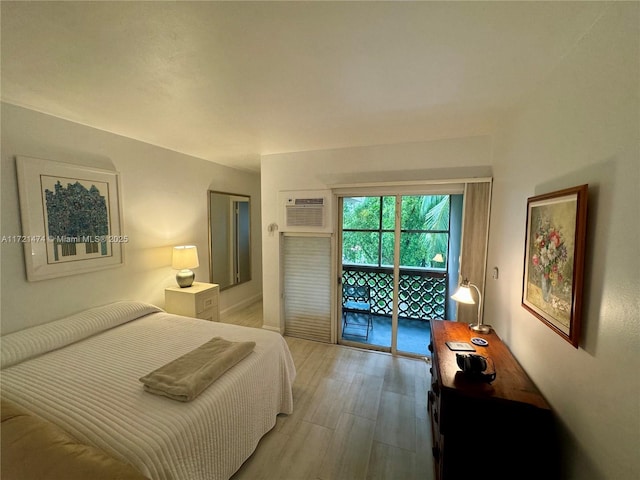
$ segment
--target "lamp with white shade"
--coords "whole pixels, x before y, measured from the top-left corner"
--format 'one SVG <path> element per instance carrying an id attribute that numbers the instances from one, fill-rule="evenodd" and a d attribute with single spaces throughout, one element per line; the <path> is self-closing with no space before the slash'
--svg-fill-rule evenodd
<path id="1" fill-rule="evenodd" d="M 191 287 L 195 278 L 195 273 L 190 269 L 199 267 L 197 247 L 192 245 L 186 246 L 177 246 L 173 248 L 172 267 L 174 269 L 179 270 L 176 276 L 176 281 L 181 288 Z"/>
<path id="2" fill-rule="evenodd" d="M 465 278 L 459 286 L 458 290 L 450 297 L 454 300 L 461 303 L 470 304 L 474 304 L 476 303 L 471 293 L 471 286 L 477 291 L 478 297 L 478 313 L 477 324 L 470 324 L 469 328 L 474 331 L 480 333 L 489 333 L 492 328 L 490 325 L 484 325 L 481 318 L 482 302 L 482 296 L 477 286 L 471 283 Z"/>

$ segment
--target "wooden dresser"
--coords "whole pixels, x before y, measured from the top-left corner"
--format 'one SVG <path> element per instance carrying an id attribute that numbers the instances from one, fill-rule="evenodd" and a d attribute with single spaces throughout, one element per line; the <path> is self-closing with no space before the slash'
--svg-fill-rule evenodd
<path id="1" fill-rule="evenodd" d="M 432 320 L 430 324 L 431 332 L 432 384 L 428 396 L 428 403 L 432 432 L 435 480 L 489 479 L 538 480 L 557 478 L 555 436 L 553 432 L 553 417 L 550 407 L 539 391 L 495 332 L 481 334 L 471 331 L 466 323 Z M 459 368 L 456 361 L 456 353 L 475 353 L 491 359 L 495 365 L 496 379 L 491 383 L 469 378 Z M 472 337 L 480 337 L 489 342 L 485 347 L 473 345 L 475 352 L 457 352 L 450 349 L 445 342 L 465 342 L 471 344 Z"/>

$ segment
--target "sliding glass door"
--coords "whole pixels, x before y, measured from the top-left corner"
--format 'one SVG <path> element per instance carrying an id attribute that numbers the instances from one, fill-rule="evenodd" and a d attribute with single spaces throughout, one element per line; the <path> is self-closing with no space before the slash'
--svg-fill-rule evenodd
<path id="1" fill-rule="evenodd" d="M 393 278 L 394 251 L 395 197 L 371 196 L 373 197 L 343 197 L 340 202 L 341 208 L 342 253 L 341 282 L 342 287 L 341 336 L 342 343 L 352 343 L 363 344 L 378 350 L 390 351 L 392 343 L 392 324 L 394 276 Z M 361 292 L 360 297 L 351 293 L 356 293 Z"/>
<path id="2" fill-rule="evenodd" d="M 340 342 L 386 351 L 407 353 L 414 355 L 427 355 L 429 319 L 446 319 L 448 294 L 447 267 L 449 260 L 451 195 L 389 195 L 385 196 L 340 197 L 341 222 L 341 309 Z M 354 297 L 354 293 L 363 295 Z"/>
<path id="3" fill-rule="evenodd" d="M 447 281 L 446 267 L 449 254 L 449 237 L 450 195 L 431 195 L 429 196 L 403 196 L 399 198 L 401 207 L 400 224 L 397 344 L 398 351 L 427 356 L 427 348 L 429 341 L 429 319 L 446 319 Z"/>

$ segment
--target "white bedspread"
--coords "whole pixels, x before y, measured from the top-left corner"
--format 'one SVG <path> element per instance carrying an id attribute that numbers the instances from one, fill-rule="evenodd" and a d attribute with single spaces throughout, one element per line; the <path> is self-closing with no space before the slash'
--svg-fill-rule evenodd
<path id="1" fill-rule="evenodd" d="M 151 479 L 200 480 L 228 479 L 252 453 L 261 437 L 274 426 L 277 413 L 292 413 L 293 405 L 291 386 L 295 377 L 295 368 L 287 344 L 281 336 L 273 332 L 176 316 L 143 304 L 121 302 L 113 307 L 102 307 L 42 327 L 36 327 L 2 337 L 3 369 L 0 376 L 2 396 L 29 409 L 64 428 L 80 440 L 96 446 L 132 464 Z M 214 336 L 219 336 L 231 341 L 255 341 L 256 345 L 252 353 L 228 371 L 191 402 L 184 403 L 145 392 L 138 378 L 197 347 Z M 132 309 L 140 312 L 141 317 L 130 320 Z M 112 313 L 126 311 L 127 320 L 122 324 L 121 313 Z M 86 323 L 95 323 L 97 327 L 87 330 Z M 103 322 L 105 316 L 115 318 Z M 79 336 L 78 329 L 86 331 Z"/>

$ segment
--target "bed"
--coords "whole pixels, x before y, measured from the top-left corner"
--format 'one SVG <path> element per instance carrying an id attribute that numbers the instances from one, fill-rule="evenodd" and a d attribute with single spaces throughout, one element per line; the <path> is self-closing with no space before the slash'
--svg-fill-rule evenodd
<path id="1" fill-rule="evenodd" d="M 290 414 L 293 409 L 292 386 L 296 372 L 288 346 L 280 334 L 264 330 L 206 321 L 170 314 L 155 306 L 139 302 L 119 302 L 85 311 L 63 319 L 3 336 L 1 340 L 1 396 L 63 428 L 76 438 L 136 467 L 142 474 L 151 479 L 194 480 L 228 479 L 254 451 L 261 437 L 274 427 L 278 413 Z M 191 351 L 216 335 L 232 342 L 255 341 L 254 351 L 227 371 L 190 402 L 181 402 L 145 391 L 139 379 L 155 369 Z"/>

